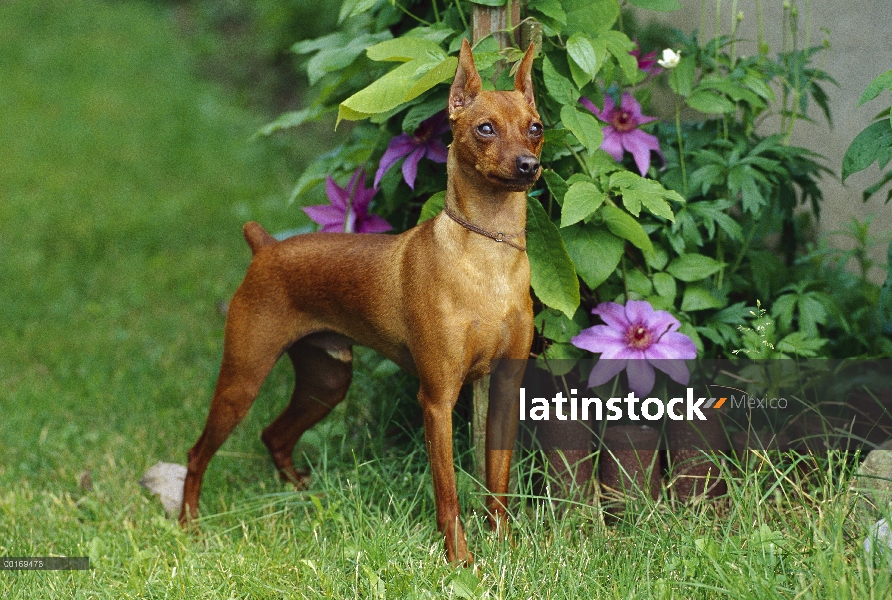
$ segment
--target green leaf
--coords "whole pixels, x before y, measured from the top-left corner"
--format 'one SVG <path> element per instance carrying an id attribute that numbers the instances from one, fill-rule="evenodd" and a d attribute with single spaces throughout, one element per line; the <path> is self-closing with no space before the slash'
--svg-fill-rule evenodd
<path id="1" fill-rule="evenodd" d="M 580 359 L 585 355 L 585 351 L 567 342 L 555 342 L 546 346 L 542 353 L 537 356 L 536 363 L 538 367 L 548 371 L 557 376 L 565 375 L 571 371 L 576 364 L 576 360 Z"/>
<path id="2" fill-rule="evenodd" d="M 547 54 L 543 57 L 543 77 L 546 89 L 555 101 L 563 105 L 570 106 L 575 105 L 579 98 L 579 94 L 574 86 L 573 82 L 558 72 Z"/>
<path id="3" fill-rule="evenodd" d="M 572 105 L 564 105 L 561 110 L 561 120 L 564 126 L 571 131 L 576 138 L 585 146 L 588 151 L 593 153 L 599 149 L 603 139 L 603 134 L 600 126 L 597 120 L 591 113 L 578 110 Z"/>
<path id="4" fill-rule="evenodd" d="M 822 303 L 811 294 L 800 296 L 798 303 L 800 328 L 807 337 L 818 337 L 817 324 L 826 324 L 828 316 L 827 310 Z"/>
<path id="5" fill-rule="evenodd" d="M 892 69 L 876 77 L 868 86 L 863 93 L 858 103 L 859 106 L 875 98 L 881 91 L 886 90 L 892 91 Z"/>
<path id="6" fill-rule="evenodd" d="M 755 69 L 748 69 L 742 80 L 742 82 L 751 90 L 758 95 L 768 103 L 774 103 L 776 99 L 774 92 L 764 78 L 761 72 Z"/>
<path id="7" fill-rule="evenodd" d="M 876 160 L 882 169 L 889 161 L 892 156 L 892 125 L 887 118 L 872 124 L 859 133 L 846 151 L 842 165 L 842 177 L 843 181 L 852 174 L 865 169 Z"/>
<path id="8" fill-rule="evenodd" d="M 748 164 L 738 164 L 729 171 L 727 181 L 729 190 L 732 192 L 732 196 L 736 196 L 739 192 L 742 197 L 742 202 L 744 210 L 755 214 L 759 208 L 767 203 L 758 182 L 763 181 L 767 182 L 761 173 Z"/>
<path id="9" fill-rule="evenodd" d="M 418 222 L 419 224 L 436 216 L 443 210 L 445 202 L 446 190 L 433 194 L 425 203 L 422 207 Z"/>
<path id="10" fill-rule="evenodd" d="M 561 4 L 560 0 L 530 0 L 527 4 L 527 9 L 535 10 L 563 25 L 567 25 L 567 16 L 565 11 Z"/>
<path id="11" fill-rule="evenodd" d="M 669 83 L 671 89 L 681 96 L 686 97 L 691 94 L 693 87 L 693 82 L 696 69 L 696 62 L 693 56 L 682 55 L 678 65 L 670 72 Z"/>
<path id="12" fill-rule="evenodd" d="M 697 254 L 686 254 L 672 260 L 665 270 L 677 279 L 686 282 L 690 282 L 702 280 L 719 271 L 725 264 L 705 255 Z"/>
<path id="13" fill-rule="evenodd" d="M 378 34 L 362 34 L 352 38 L 348 38 L 342 33 L 312 41 L 320 44 L 295 44 L 291 50 L 297 53 L 305 53 L 314 51 L 318 48 L 319 52 L 307 62 L 307 74 L 310 84 L 313 85 L 327 73 L 339 71 L 349 66 L 371 45 L 382 40 L 391 38 L 391 34 L 386 31 Z M 326 40 L 325 46 L 321 44 L 321 40 Z"/>
<path id="14" fill-rule="evenodd" d="M 458 57 L 447 57 L 440 63 L 423 75 L 405 95 L 404 101 L 408 101 L 418 96 L 442 82 L 451 79 L 455 74 L 458 63 Z"/>
<path id="15" fill-rule="evenodd" d="M 508 0 L 471 0 L 471 4 L 476 4 L 493 7 L 497 7 L 504 6 Z"/>
<path id="16" fill-rule="evenodd" d="M 710 114 L 719 114 L 728 113 L 734 111 L 735 107 L 733 103 L 723 96 L 712 92 L 698 89 L 689 96 L 686 100 L 688 106 L 700 112 Z"/>
<path id="17" fill-rule="evenodd" d="M 604 221 L 608 228 L 614 235 L 627 240 L 647 254 L 652 254 L 654 250 L 650 239 L 648 235 L 637 220 L 627 213 L 617 207 L 611 206 L 603 206 L 599 213 L 603 217 Z"/>
<path id="18" fill-rule="evenodd" d="M 651 295 L 653 291 L 653 285 L 650 279 L 642 272 L 636 269 L 629 269 L 625 273 L 627 289 L 632 294 L 638 294 L 640 297 L 645 298 Z"/>
<path id="19" fill-rule="evenodd" d="M 621 171 L 610 175 L 609 188 L 622 195 L 624 205 L 633 215 L 638 216 L 642 205 L 653 214 L 674 221 L 674 215 L 669 205 L 664 199 L 670 199 L 684 204 L 684 198 L 675 191 L 667 190 L 657 181 L 644 178 L 629 171 Z"/>
<path id="20" fill-rule="evenodd" d="M 744 101 L 757 108 L 764 107 L 766 103 L 756 93 L 736 83 L 715 75 L 702 79 L 697 89 L 713 89 L 725 94 L 733 100 L 738 101 Z"/>
<path id="21" fill-rule="evenodd" d="M 458 573 L 451 583 L 451 596 L 465 600 L 479 598 L 481 594 L 477 589 L 479 584 L 479 580 L 474 571 L 470 569 L 457 569 Z M 379 596 L 384 597 L 383 593 Z"/>
<path id="22" fill-rule="evenodd" d="M 725 212 L 733 203 L 727 199 L 720 199 L 713 201 L 700 201 L 688 204 L 687 208 L 691 213 L 695 214 L 703 219 L 703 223 L 711 240 L 714 236 L 716 223 L 732 239 L 740 242 L 743 238 L 742 228 L 736 220 Z"/>
<path id="23" fill-rule="evenodd" d="M 674 299 L 677 293 L 676 280 L 671 275 L 662 272 L 654 273 L 652 278 L 654 287 L 658 295 L 671 299 Z"/>
<path id="24" fill-rule="evenodd" d="M 339 107 L 337 123 L 344 119 L 351 120 L 358 120 L 376 114 L 388 111 L 404 103 L 407 95 L 423 74 L 418 70 L 425 65 L 429 69 L 436 65 L 432 63 L 423 63 L 416 59 L 398 66 L 365 88 L 357 92 L 342 102 Z"/>
<path id="25" fill-rule="evenodd" d="M 622 257 L 625 244 L 624 240 L 603 229 L 578 224 L 559 230 L 566 245 L 567 250 L 575 266 L 576 272 L 589 288 L 593 290 L 602 284 L 616 269 Z"/>
<path id="26" fill-rule="evenodd" d="M 579 66 L 589 77 L 589 81 L 594 80 L 595 77 L 602 64 L 603 59 L 599 60 L 595 49 L 590 38 L 582 33 L 576 31 L 567 41 L 566 45 L 568 54 L 575 64 Z"/>
<path id="27" fill-rule="evenodd" d="M 539 201 L 528 197 L 527 250 L 531 268 L 531 285 L 536 295 L 545 305 L 559 310 L 571 318 L 579 305 L 580 300 L 578 279 L 572 262 L 559 232 L 550 219 Z"/>
<path id="28" fill-rule="evenodd" d="M 777 319 L 781 329 L 788 330 L 792 327 L 792 323 L 796 304 L 796 294 L 789 293 L 781 296 L 775 300 L 771 308 L 771 315 Z"/>
<path id="29" fill-rule="evenodd" d="M 816 357 L 819 350 L 829 341 L 825 339 L 808 339 L 803 332 L 797 331 L 783 338 L 776 346 L 778 351 L 800 357 L 809 358 Z"/>
<path id="30" fill-rule="evenodd" d="M 313 120 L 325 112 L 326 109 L 320 106 L 311 106 L 302 110 L 287 112 L 282 114 L 274 121 L 266 125 L 259 130 L 257 134 L 267 136 L 283 129 L 297 127 L 306 122 Z"/>
<path id="31" fill-rule="evenodd" d="M 568 183 L 557 173 L 550 169 L 542 169 L 542 176 L 553 198 L 559 205 L 563 204 L 565 195 L 568 189 Z"/>
<path id="32" fill-rule="evenodd" d="M 635 49 L 635 45 L 624 33 L 612 30 L 602 33 L 601 37 L 606 43 L 607 49 L 615 59 L 619 65 L 626 79 L 631 83 L 635 83 L 641 79 L 644 75 L 638 68 L 638 64 L 637 59 L 629 53 Z"/>
<path id="33" fill-rule="evenodd" d="M 424 62 L 438 62 L 446 58 L 446 54 L 438 44 L 430 40 L 421 37 L 409 36 L 404 36 L 384 41 L 369 47 L 366 52 L 369 58 L 376 61 L 387 61 L 408 62 L 414 60 L 420 60 Z"/>
<path id="34" fill-rule="evenodd" d="M 652 253 L 646 257 L 648 266 L 657 271 L 662 271 L 668 262 L 668 253 L 661 245 L 655 245 L 653 253 Z"/>
<path id="35" fill-rule="evenodd" d="M 582 68 L 577 65 L 575 61 L 569 59 L 568 63 L 569 69 L 574 83 L 578 89 L 582 89 L 591 82 L 593 78 L 586 73 Z"/>
<path id="36" fill-rule="evenodd" d="M 867 202 L 872 195 L 881 189 L 892 180 L 892 171 L 887 171 L 879 181 L 867 188 L 862 193 L 862 201 Z M 892 199 L 892 188 L 887 193 L 886 204 Z"/>
<path id="37" fill-rule="evenodd" d="M 349 18 L 371 10 L 377 2 L 377 0 L 345 0 L 342 6 L 339 14 L 338 23 L 341 23 Z"/>
<path id="38" fill-rule="evenodd" d="M 568 342 L 581 331 L 580 325 L 574 320 L 568 317 L 563 313 L 552 309 L 546 308 L 537 315 L 534 320 L 535 328 L 546 338 L 558 342 Z"/>
<path id="39" fill-rule="evenodd" d="M 327 48 L 334 48 L 341 47 L 350 39 L 345 32 L 336 32 L 317 38 L 305 40 L 292 44 L 290 51 L 296 54 L 306 54 L 318 51 Z"/>
<path id="40" fill-rule="evenodd" d="M 565 195 L 561 213 L 561 228 L 566 227 L 589 217 L 599 208 L 604 201 L 605 197 L 604 193 L 592 182 L 577 182 L 570 186 Z"/>
<path id="41" fill-rule="evenodd" d="M 567 26 L 565 31 L 568 35 L 574 32 L 579 31 L 592 35 L 610 30 L 620 14 L 620 8 L 617 0 L 563 0 L 562 3 L 567 15 Z"/>
<path id="42" fill-rule="evenodd" d="M 402 126 L 402 131 L 409 133 L 413 133 L 420 123 L 444 109 L 446 103 L 443 97 L 438 95 L 432 94 L 429 98 L 411 107 L 406 113 L 403 119 Z"/>
<path id="43" fill-rule="evenodd" d="M 631 4 L 638 7 L 655 11 L 668 12 L 679 10 L 681 7 L 679 0 L 630 0 Z"/>
<path id="44" fill-rule="evenodd" d="M 681 306 L 681 311 L 693 311 L 719 308 L 723 306 L 723 301 L 715 296 L 707 289 L 703 287 L 695 285 L 687 285 L 683 296 Z"/>

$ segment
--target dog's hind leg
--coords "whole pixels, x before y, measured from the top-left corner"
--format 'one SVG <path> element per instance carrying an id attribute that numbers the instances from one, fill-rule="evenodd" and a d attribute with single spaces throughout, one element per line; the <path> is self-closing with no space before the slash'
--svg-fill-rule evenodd
<path id="1" fill-rule="evenodd" d="M 352 352 L 348 343 L 336 341 L 332 343 L 312 336 L 295 344 L 287 351 L 293 365 L 295 377 L 295 387 L 289 404 L 283 411 L 263 432 L 262 438 L 270 452 L 275 465 L 284 479 L 293 482 L 298 489 L 303 486 L 307 478 L 307 472 L 297 471 L 293 464 L 293 449 L 303 433 L 328 414 L 332 408 L 344 399 L 352 379 Z"/>
<path id="2" fill-rule="evenodd" d="M 277 320 L 271 315 L 267 318 L 252 312 L 252 308 L 237 293 L 230 305 L 226 328 L 221 366 L 205 427 L 199 439 L 189 452 L 186 478 L 183 487 L 183 506 L 179 520 L 183 524 L 196 515 L 203 476 L 212 457 L 247 413 L 254 401 L 262 384 L 284 350 L 296 336 L 291 332 L 283 331 Z"/>

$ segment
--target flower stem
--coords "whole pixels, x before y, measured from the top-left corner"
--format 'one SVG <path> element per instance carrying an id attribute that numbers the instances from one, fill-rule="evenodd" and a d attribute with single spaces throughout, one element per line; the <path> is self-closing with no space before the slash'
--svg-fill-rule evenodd
<path id="1" fill-rule="evenodd" d="M 682 176 L 683 190 L 683 194 L 686 200 L 688 199 L 688 188 L 686 170 L 686 164 L 684 152 L 683 136 L 682 134 L 680 117 L 681 105 L 680 97 L 676 94 L 675 121 L 677 136 L 679 155 L 679 162 Z"/>
<path id="2" fill-rule="evenodd" d="M 759 54 L 766 54 L 767 49 L 764 44 L 764 32 L 763 11 L 762 0 L 756 0 L 757 12 L 757 23 L 758 21 L 757 30 L 757 41 Z"/>
<path id="3" fill-rule="evenodd" d="M 732 0 L 731 17 L 731 32 L 730 55 L 730 59 L 729 70 L 733 70 L 735 61 L 736 51 L 737 32 L 740 22 L 737 17 L 738 13 L 737 8 L 737 4 L 738 0 Z"/>
<path id="4" fill-rule="evenodd" d="M 725 254 L 723 241 L 725 237 L 720 229 L 716 235 L 716 258 L 719 263 L 724 263 L 724 254 Z M 721 268 L 718 272 L 717 276 L 716 285 L 718 289 L 722 288 L 725 270 L 725 268 Z"/>
<path id="5" fill-rule="evenodd" d="M 706 20 L 706 0 L 701 0 L 700 23 L 699 32 L 699 36 L 703 36 L 705 34 Z"/>
<path id="6" fill-rule="evenodd" d="M 759 220 L 754 221 L 746 240 L 729 272 L 729 276 L 737 271 L 753 240 Z"/>
<path id="7" fill-rule="evenodd" d="M 404 13 L 416 21 L 426 26 L 431 26 L 431 23 L 417 16 L 412 13 L 398 2 L 394 1 L 393 4 L 395 6 Z"/>
<path id="8" fill-rule="evenodd" d="M 566 142 L 564 142 L 565 147 L 569 150 L 574 157 L 582 168 L 583 172 L 587 172 L 588 171 L 587 167 L 585 163 L 577 152 Z"/>
<path id="9" fill-rule="evenodd" d="M 470 30 L 470 25 L 463 11 L 459 0 L 454 0 L 454 4 L 459 14 L 460 19 L 465 29 Z"/>
<path id="10" fill-rule="evenodd" d="M 629 294 L 627 278 L 626 263 L 625 256 L 622 256 L 621 263 L 622 279 L 625 297 L 625 302 L 628 302 L 629 298 Z"/>

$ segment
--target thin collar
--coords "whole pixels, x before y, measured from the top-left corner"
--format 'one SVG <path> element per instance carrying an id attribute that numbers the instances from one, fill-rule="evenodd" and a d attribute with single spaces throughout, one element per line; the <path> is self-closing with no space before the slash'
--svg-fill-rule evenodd
<path id="1" fill-rule="evenodd" d="M 456 215 L 448 206 L 444 205 L 444 212 L 452 219 L 460 225 L 470 231 L 491 239 L 499 243 L 503 242 L 523 252 L 526 252 L 526 246 L 510 241 L 513 239 L 525 239 L 526 234 L 526 230 L 522 230 L 519 234 L 510 235 L 499 232 L 494 233 L 481 228 L 474 225 Z"/>

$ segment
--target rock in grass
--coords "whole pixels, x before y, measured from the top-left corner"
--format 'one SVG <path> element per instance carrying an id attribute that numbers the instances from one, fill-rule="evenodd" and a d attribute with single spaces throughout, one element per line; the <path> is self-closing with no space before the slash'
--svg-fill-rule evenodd
<path id="1" fill-rule="evenodd" d="M 892 500 L 892 440 L 889 440 L 870 452 L 857 470 L 857 489 L 868 496 L 875 506 L 882 508 L 887 507 Z"/>
<path id="2" fill-rule="evenodd" d="M 159 461 L 145 472 L 139 483 L 154 495 L 158 495 L 169 517 L 177 517 L 181 511 L 183 500 L 183 487 L 187 469 L 184 465 Z"/>
<path id="3" fill-rule="evenodd" d="M 876 549 L 876 552 L 885 554 L 887 552 L 892 551 L 892 529 L 886 519 L 884 518 L 874 524 L 871 529 L 863 544 L 865 552 L 869 555 Z"/>

